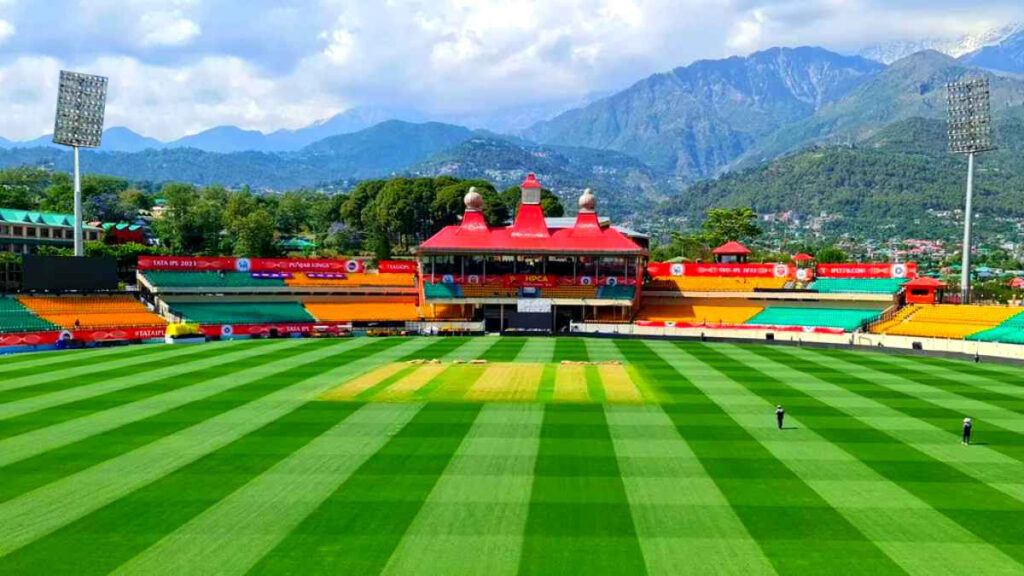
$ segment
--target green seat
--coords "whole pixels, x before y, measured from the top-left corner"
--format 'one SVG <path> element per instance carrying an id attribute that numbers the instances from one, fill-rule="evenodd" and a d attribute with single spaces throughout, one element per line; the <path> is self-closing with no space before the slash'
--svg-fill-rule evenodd
<path id="1" fill-rule="evenodd" d="M 968 336 L 966 340 L 1019 344 L 1024 344 L 1024 311 L 1023 311 L 1003 322 L 999 326 Z"/>
<path id="2" fill-rule="evenodd" d="M 634 286 L 622 285 L 606 286 L 600 286 L 598 290 L 597 297 L 599 299 L 622 300 L 631 300 L 634 298 L 635 290 Z"/>
<path id="3" fill-rule="evenodd" d="M 463 294 L 460 286 L 456 284 L 434 283 L 426 283 L 424 286 L 424 294 L 426 299 L 454 299 L 463 298 Z"/>
<path id="4" fill-rule="evenodd" d="M 170 304 L 173 314 L 184 317 L 186 321 L 204 324 L 235 324 L 288 323 L 310 323 L 316 321 L 300 302 L 245 302 L 231 303 L 209 302 L 184 303 Z"/>
<path id="5" fill-rule="evenodd" d="M 168 271 L 148 271 L 143 274 L 155 288 L 163 289 L 170 288 L 224 288 L 247 287 L 274 287 L 285 286 L 285 280 L 280 278 L 253 278 L 250 273 L 236 272 L 190 272 Z"/>
<path id="6" fill-rule="evenodd" d="M 9 333 L 32 332 L 61 330 L 58 326 L 34 314 L 17 300 L 12 298 L 0 298 L 0 333 Z"/>
<path id="7" fill-rule="evenodd" d="M 880 315 L 880 310 L 856 309 L 821 308 L 770 307 L 765 309 L 746 322 L 751 325 L 794 326 L 837 328 L 849 331 L 857 329 L 866 321 L 874 319 Z"/>
<path id="8" fill-rule="evenodd" d="M 860 279 L 852 278 L 820 278 L 809 287 L 821 293 L 858 293 L 881 294 L 893 294 L 899 291 L 908 280 L 897 278 Z"/>

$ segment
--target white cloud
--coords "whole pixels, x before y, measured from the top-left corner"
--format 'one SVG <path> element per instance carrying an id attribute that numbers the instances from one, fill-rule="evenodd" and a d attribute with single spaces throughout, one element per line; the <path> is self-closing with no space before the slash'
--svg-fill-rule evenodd
<path id="1" fill-rule="evenodd" d="M 843 51 L 880 40 L 957 34 L 1024 17 L 1021 0 L 987 0 L 966 4 L 957 0 L 571 0 L 220 0 L 211 3 L 198 0 L 51 0 L 44 11 L 38 3 L 0 0 L 0 104 L 7 113 L 0 117 L 0 135 L 10 138 L 34 137 L 51 130 L 57 70 L 64 67 L 111 76 L 107 126 L 121 124 L 165 140 L 225 123 L 263 131 L 301 126 L 355 105 L 419 110 L 429 117 L 455 121 L 515 110 L 551 110 L 593 94 L 618 90 L 648 75 L 705 58 L 719 58 L 779 45 L 819 45 Z M 53 21 L 55 11 L 67 16 Z"/>
<path id="2" fill-rule="evenodd" d="M 0 19 L 0 44 L 5 43 L 9 38 L 15 34 L 16 30 L 14 26 L 6 20 Z"/>
<path id="3" fill-rule="evenodd" d="M 180 10 L 148 12 L 141 16 L 139 24 L 142 31 L 141 42 L 143 46 L 181 46 L 187 44 L 200 34 L 200 29 L 199 25 L 183 16 Z"/>

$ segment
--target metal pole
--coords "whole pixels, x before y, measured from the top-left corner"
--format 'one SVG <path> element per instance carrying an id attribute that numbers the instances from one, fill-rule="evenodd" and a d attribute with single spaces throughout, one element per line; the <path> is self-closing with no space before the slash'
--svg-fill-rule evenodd
<path id="1" fill-rule="evenodd" d="M 961 291 L 963 304 L 969 304 L 971 300 L 971 257 L 972 235 L 972 205 L 974 170 L 974 161 L 975 153 L 971 151 L 968 155 L 968 171 L 966 191 L 966 198 L 964 216 L 964 233 L 962 263 L 961 278 Z"/>
<path id="2" fill-rule="evenodd" d="M 82 207 L 82 197 L 79 162 L 79 147 L 73 147 L 74 155 L 74 255 L 80 257 L 84 255 L 83 220 Z"/>

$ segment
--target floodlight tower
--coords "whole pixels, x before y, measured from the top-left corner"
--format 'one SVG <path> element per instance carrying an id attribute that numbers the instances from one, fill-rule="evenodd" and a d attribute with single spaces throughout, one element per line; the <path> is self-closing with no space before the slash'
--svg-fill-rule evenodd
<path id="1" fill-rule="evenodd" d="M 100 146 L 103 129 L 107 83 L 107 78 L 98 76 L 65 71 L 61 70 L 53 139 L 54 143 L 72 147 L 74 152 L 74 256 L 84 256 L 82 200 L 79 160 L 79 147 L 96 148 Z"/>
<path id="2" fill-rule="evenodd" d="M 969 303 L 971 296 L 971 258 L 972 236 L 972 204 L 975 154 L 996 149 L 992 140 L 989 79 L 985 78 L 975 78 L 948 84 L 948 139 L 950 152 L 956 154 L 966 154 L 968 158 L 968 169 L 964 218 L 964 233 L 961 278 L 962 303 Z"/>

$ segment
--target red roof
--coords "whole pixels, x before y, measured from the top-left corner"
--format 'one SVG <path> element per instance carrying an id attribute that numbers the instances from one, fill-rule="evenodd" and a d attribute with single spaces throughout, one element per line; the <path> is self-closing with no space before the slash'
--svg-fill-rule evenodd
<path id="1" fill-rule="evenodd" d="M 904 288 L 940 288 L 948 286 L 948 284 L 937 279 L 925 276 L 921 276 L 903 284 Z"/>
<path id="2" fill-rule="evenodd" d="M 596 212 L 580 212 L 573 228 L 564 228 L 552 230 L 547 227 L 541 206 L 537 204 L 521 204 L 512 226 L 489 228 L 480 212 L 467 209 L 461 225 L 448 226 L 420 245 L 420 251 L 431 253 L 449 253 L 576 254 L 584 255 L 591 254 L 642 255 L 646 251 L 632 240 L 611 226 L 601 227 Z M 523 185 L 524 189 L 531 182 L 541 187 L 531 173 Z"/>
<path id="3" fill-rule="evenodd" d="M 806 262 L 813 261 L 814 257 L 808 254 L 801 252 L 792 257 L 792 260 L 796 262 Z"/>
<path id="4" fill-rule="evenodd" d="M 1024 288 L 1024 277 L 1016 277 L 1011 280 L 1009 284 L 1010 288 Z"/>
<path id="5" fill-rule="evenodd" d="M 740 243 L 735 241 L 730 241 L 717 248 L 713 252 L 714 255 L 748 255 L 752 252 L 746 247 Z"/>

